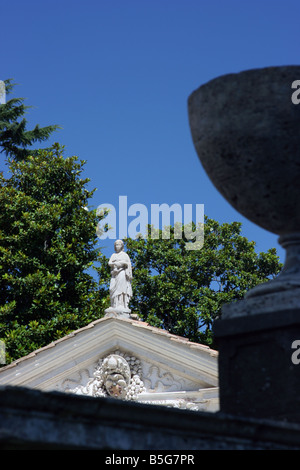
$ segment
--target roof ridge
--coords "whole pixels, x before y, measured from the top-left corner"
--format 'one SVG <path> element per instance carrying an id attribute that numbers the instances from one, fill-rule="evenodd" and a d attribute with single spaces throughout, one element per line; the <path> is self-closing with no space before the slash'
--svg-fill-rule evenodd
<path id="1" fill-rule="evenodd" d="M 3 371 L 16 366 L 20 363 L 32 357 L 37 356 L 38 353 L 45 351 L 54 347 L 58 344 L 85 331 L 93 328 L 100 323 L 111 320 L 114 321 L 122 321 L 131 323 L 134 327 L 143 328 L 147 329 L 153 333 L 168 337 L 171 341 L 175 341 L 186 345 L 193 349 L 204 349 L 213 355 L 218 354 L 218 352 L 208 346 L 203 344 L 190 341 L 189 339 L 182 336 L 177 335 L 161 328 L 153 326 L 146 322 L 139 320 L 128 318 L 107 317 L 105 316 L 93 321 L 86 325 L 78 329 L 73 331 L 66 335 L 61 338 L 59 338 L 40 348 L 31 352 L 28 354 L 19 358 L 12 362 L 0 368 L 0 373 Z"/>

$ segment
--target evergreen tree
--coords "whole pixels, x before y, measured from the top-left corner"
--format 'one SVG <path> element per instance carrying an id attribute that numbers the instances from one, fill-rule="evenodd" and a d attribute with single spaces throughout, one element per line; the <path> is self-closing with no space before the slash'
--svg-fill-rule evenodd
<path id="1" fill-rule="evenodd" d="M 50 151 L 42 150 L 24 160 L 11 160 L 9 167 L 11 174 L 9 178 L 0 177 L 0 338 L 6 345 L 7 363 L 43 346 L 100 317 L 107 305 L 107 292 L 98 285 L 89 270 L 99 258 L 99 250 L 96 245 L 98 240 L 96 233 L 96 225 L 102 217 L 96 216 L 96 210 L 87 210 L 87 205 L 94 191 L 89 191 L 86 187 L 89 180 L 80 178 L 85 161 L 78 162 L 77 157 L 64 158 L 61 147 L 56 143 Z"/>
<path id="2" fill-rule="evenodd" d="M 206 217 L 204 227 L 204 246 L 198 250 L 187 250 L 185 245 L 193 242 L 184 238 L 184 232 L 181 239 L 174 238 L 174 227 L 169 227 L 171 235 L 170 239 L 163 239 L 161 229 L 159 239 L 151 239 L 151 227 L 149 227 L 148 238 L 130 239 L 125 240 L 125 249 L 132 260 L 133 270 L 131 309 L 151 325 L 163 328 L 177 335 L 186 337 L 193 341 L 213 346 L 212 322 L 220 317 L 222 304 L 241 299 L 249 289 L 276 276 L 282 268 L 274 247 L 257 255 L 254 242 L 241 235 L 241 224 L 236 222 L 220 224 L 212 219 Z M 106 264 L 104 259 L 100 268 L 102 279 L 110 279 Z"/>
<path id="3" fill-rule="evenodd" d="M 53 132 L 60 127 L 53 125 L 41 127 L 37 124 L 32 130 L 27 130 L 27 121 L 23 116 L 30 107 L 24 105 L 24 98 L 12 98 L 4 104 L 0 104 L 0 148 L 2 147 L 1 153 L 5 153 L 7 157 L 13 158 L 20 160 L 27 158 L 30 155 L 36 155 L 39 150 L 30 149 L 31 146 L 38 142 L 46 141 Z M 6 88 L 6 93 L 10 94 L 14 87 L 12 79 L 4 80 Z"/>

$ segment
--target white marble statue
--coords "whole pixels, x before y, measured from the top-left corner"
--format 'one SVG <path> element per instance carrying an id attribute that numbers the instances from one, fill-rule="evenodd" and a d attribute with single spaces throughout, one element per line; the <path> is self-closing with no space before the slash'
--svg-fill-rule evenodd
<path id="1" fill-rule="evenodd" d="M 128 306 L 130 299 L 132 296 L 132 290 L 131 286 L 132 274 L 131 262 L 129 256 L 124 251 L 124 244 L 122 240 L 116 240 L 114 244 L 115 252 L 111 256 L 108 264 L 109 264 L 111 270 L 110 293 L 110 299 L 111 305 L 109 309 L 106 309 L 106 313 L 112 312 L 129 314 L 131 311 Z"/>

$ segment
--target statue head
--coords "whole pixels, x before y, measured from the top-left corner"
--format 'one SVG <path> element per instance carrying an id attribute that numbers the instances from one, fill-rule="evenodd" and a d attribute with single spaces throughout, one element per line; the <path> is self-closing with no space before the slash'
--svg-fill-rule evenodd
<path id="1" fill-rule="evenodd" d="M 124 244 L 122 240 L 119 239 L 115 241 L 114 246 L 116 252 L 118 253 L 124 249 Z"/>

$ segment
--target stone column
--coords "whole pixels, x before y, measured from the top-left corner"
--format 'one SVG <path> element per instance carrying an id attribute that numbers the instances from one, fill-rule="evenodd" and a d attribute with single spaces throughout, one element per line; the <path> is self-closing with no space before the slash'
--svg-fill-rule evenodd
<path id="1" fill-rule="evenodd" d="M 191 95 L 188 102 L 190 126 L 194 144 L 202 165 L 216 187 L 229 203 L 244 216 L 264 229 L 279 235 L 279 242 L 286 250 L 286 261 L 283 269 L 277 278 L 250 290 L 244 299 L 224 306 L 221 319 L 214 323 L 214 332 L 219 348 L 220 411 L 249 416 L 300 421 L 300 366 L 295 348 L 299 339 L 299 360 L 300 356 L 300 107 L 292 101 L 293 83 L 300 78 L 300 66 L 285 66 L 251 70 L 217 78 L 202 86 Z"/>

